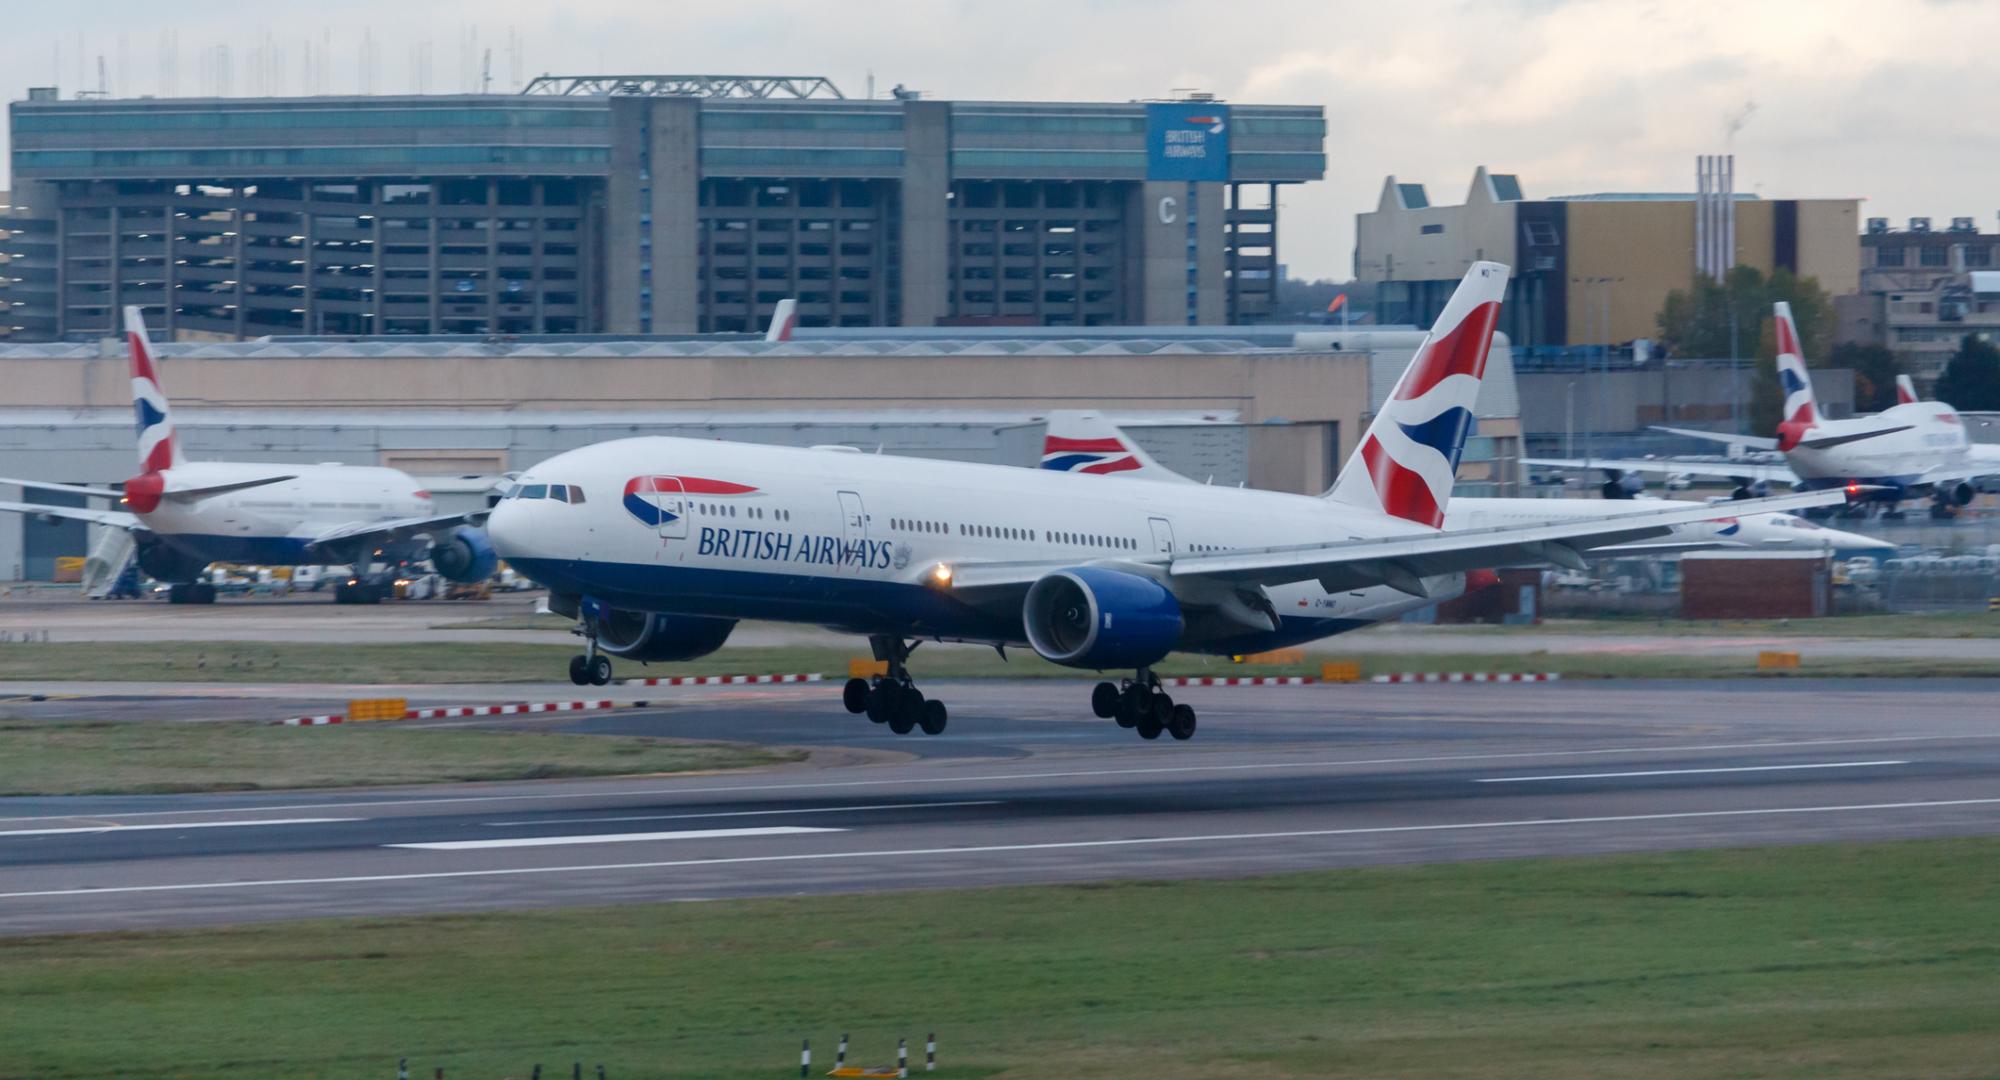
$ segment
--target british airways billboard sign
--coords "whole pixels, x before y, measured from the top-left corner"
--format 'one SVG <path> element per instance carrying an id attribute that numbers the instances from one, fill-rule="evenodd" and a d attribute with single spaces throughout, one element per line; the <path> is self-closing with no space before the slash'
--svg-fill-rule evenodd
<path id="1" fill-rule="evenodd" d="M 1229 178 L 1229 111 L 1226 105 L 1213 102 L 1148 103 L 1148 158 L 1147 179 L 1152 180 L 1206 182 L 1226 182 Z"/>

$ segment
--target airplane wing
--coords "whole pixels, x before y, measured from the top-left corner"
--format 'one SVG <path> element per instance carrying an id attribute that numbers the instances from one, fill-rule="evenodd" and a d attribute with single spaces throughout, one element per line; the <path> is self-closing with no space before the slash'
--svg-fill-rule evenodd
<path id="1" fill-rule="evenodd" d="M 9 512 L 84 521 L 103 526 L 135 531 L 142 530 L 144 526 L 135 515 L 124 511 L 100 510 L 78 507 L 55 506 L 11 501 L 0 501 L 0 512 Z"/>
<path id="2" fill-rule="evenodd" d="M 465 513 L 375 522 L 352 523 L 329 530 L 313 538 L 312 543 L 316 548 L 345 541 L 361 541 L 369 543 L 388 543 L 407 539 L 420 535 L 443 532 L 461 525 L 482 523 L 489 514 L 490 510 L 483 509 Z"/>
<path id="3" fill-rule="evenodd" d="M 1774 451 L 1778 449 L 1778 441 L 1774 438 L 1743 435 L 1657 425 L 1652 425 L 1649 429 L 1663 432 L 1757 450 Z"/>
<path id="4" fill-rule="evenodd" d="M 1418 533 L 1305 546 L 1176 557 L 1163 563 L 1138 560 L 1136 565 L 1161 569 L 1173 585 L 1221 584 L 1243 588 L 1317 580 L 1330 591 L 1385 585 L 1423 597 L 1422 577 L 1490 567 L 1548 563 L 1582 569 L 1583 554 L 1599 548 L 1636 543 L 1669 535 L 1671 526 L 1714 520 L 1718 507 L 1705 503 L 1683 503 L 1606 518 L 1552 522 L 1538 525 Z M 1079 565 L 1074 559 L 1066 562 L 977 564 L 954 568 L 950 585 L 953 592 L 1028 585 L 1050 571 Z M 1782 512 L 1845 503 L 1846 493 L 1835 489 L 1729 502 L 1728 513 Z"/>
<path id="5" fill-rule="evenodd" d="M 229 493 L 288 481 L 296 478 L 295 473 L 196 487 L 180 487 L 166 486 L 160 493 L 163 498 L 179 502 L 193 502 Z M 67 493 L 122 502 L 126 494 L 118 489 L 52 483 L 11 478 L 0 478 L 0 485 L 13 485 Z"/>
<path id="6" fill-rule="evenodd" d="M 1596 470 L 1678 476 L 1706 477 L 1738 481 L 1795 484 L 1799 482 L 1796 474 L 1787 465 L 1669 458 L 1650 459 L 1577 459 L 1523 458 L 1520 463 L 1530 466 L 1585 471 Z"/>
<path id="7" fill-rule="evenodd" d="M 1328 591 L 1383 585 L 1422 596 L 1424 576 L 1523 563 L 1550 562 L 1574 568 L 1582 564 L 1581 553 L 1594 548 L 1641 541 L 1669 534 L 1669 526 L 1713 520 L 1717 508 L 1703 503 L 1589 520 L 1375 538 L 1308 547 L 1242 551 L 1177 559 L 1169 566 L 1170 577 L 1272 585 L 1317 578 Z M 1845 492 L 1836 490 L 1736 501 L 1731 507 L 1744 513 L 1789 511 L 1846 502 Z"/>

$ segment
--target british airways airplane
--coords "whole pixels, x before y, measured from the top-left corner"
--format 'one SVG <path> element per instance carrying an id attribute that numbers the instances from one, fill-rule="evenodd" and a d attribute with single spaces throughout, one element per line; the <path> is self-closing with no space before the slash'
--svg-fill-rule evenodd
<path id="1" fill-rule="evenodd" d="M 1626 475 L 1712 476 L 1736 481 L 1739 495 L 1750 495 L 1772 481 L 1800 489 L 1855 488 L 1857 512 L 1865 501 L 1886 501 L 1892 514 L 1903 500 L 1927 492 L 1932 498 L 1934 517 L 1946 517 L 1975 497 L 1974 480 L 2000 474 L 2000 447 L 1971 443 L 1959 414 L 1947 403 L 1919 401 L 1907 377 L 1898 377 L 1898 404 L 1880 413 L 1839 420 L 1827 418 L 1820 412 L 1789 303 L 1774 304 L 1777 373 L 1784 396 L 1782 419 L 1771 438 L 1667 427 L 1659 430 L 1783 456 L 1783 463 L 1669 457 L 1625 460 L 1527 459 L 1524 464 L 1566 469 L 1602 470 L 1610 476 L 1605 493 L 1616 497 Z"/>
<path id="2" fill-rule="evenodd" d="M 73 493 L 110 501 L 123 509 L 98 509 L 0 501 L 0 511 L 82 520 L 132 533 L 141 570 L 172 586 L 175 602 L 213 602 L 213 587 L 194 584 L 212 562 L 270 565 L 355 564 L 365 578 L 365 564 L 373 558 L 388 562 L 427 556 L 441 575 L 452 581 L 480 581 L 494 574 L 498 561 L 483 531 L 475 525 L 485 512 L 437 515 L 430 494 L 400 470 L 379 467 L 190 461 L 184 456 L 139 309 L 127 306 L 125 313 L 138 437 L 139 473 L 120 490 L 0 477 L 0 483 Z M 383 598 L 381 585 L 358 579 L 336 587 L 339 602 L 374 602 Z"/>
<path id="3" fill-rule="evenodd" d="M 720 648 L 740 618 L 810 623 L 867 636 L 888 675 L 845 685 L 843 703 L 898 732 L 945 730 L 947 708 L 917 690 L 907 662 L 923 640 L 1030 648 L 1051 662 L 1081 669 L 1134 673 L 1092 690 L 1092 710 L 1148 738 L 1193 736 L 1196 714 L 1164 693 L 1151 667 L 1174 650 L 1231 656 L 1350 631 L 1460 593 L 1466 570 L 1537 562 L 1580 563 L 1580 551 L 1664 535 L 1673 525 L 1715 516 L 1708 506 L 1657 507 L 1612 520 L 1562 521 L 1447 532 L 1441 529 L 1509 270 L 1483 261 L 1468 272 L 1333 488 L 1320 497 L 1137 479 L 1115 484 L 1081 473 L 664 437 L 620 439 L 561 454 L 522 473 L 487 522 L 499 555 L 551 591 L 550 608 L 577 619 L 589 646 L 569 667 L 573 682 L 609 682 L 612 656 L 642 661 L 689 660 Z M 1757 501 L 1754 509 L 1784 509 L 1841 502 L 1839 491 Z M 1120 459 L 1110 455 L 1077 467 L 1117 472 Z M 1109 452 L 1088 446 L 1063 449 L 1084 456 Z"/>

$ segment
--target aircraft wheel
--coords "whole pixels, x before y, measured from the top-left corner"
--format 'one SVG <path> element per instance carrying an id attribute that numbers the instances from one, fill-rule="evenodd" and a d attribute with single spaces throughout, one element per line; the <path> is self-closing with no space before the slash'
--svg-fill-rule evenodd
<path id="1" fill-rule="evenodd" d="M 1137 721 L 1136 727 L 1138 734 L 1143 738 L 1149 740 L 1157 739 L 1161 735 L 1165 728 L 1153 711 L 1149 710 Z"/>
<path id="2" fill-rule="evenodd" d="M 1139 724 L 1142 717 L 1148 713 L 1149 709 L 1146 691 L 1135 687 L 1127 690 L 1120 697 L 1117 705 L 1115 719 L 1119 727 L 1132 728 Z"/>
<path id="3" fill-rule="evenodd" d="M 1192 708 L 1184 705 L 1173 705 L 1167 729 L 1174 739 L 1180 741 L 1188 740 L 1194 735 L 1197 724 L 1196 714 Z"/>
<path id="4" fill-rule="evenodd" d="M 1099 682 L 1093 689 L 1091 701 L 1093 711 L 1098 718 L 1111 719 L 1118 715 L 1120 697 L 1118 687 L 1110 682 Z"/>
<path id="5" fill-rule="evenodd" d="M 842 697 L 844 706 L 851 714 L 859 714 L 867 711 L 870 695 L 869 683 L 863 678 L 850 678 L 843 688 Z"/>
<path id="6" fill-rule="evenodd" d="M 598 655 L 589 661 L 588 666 L 589 682 L 594 685 L 602 686 L 610 684 L 612 678 L 612 665 L 610 659 L 603 655 Z"/>
<path id="7" fill-rule="evenodd" d="M 886 680 L 875 682 L 869 690 L 864 708 L 867 717 L 873 722 L 879 724 L 889 722 L 896 704 L 896 686 Z"/>
<path id="8" fill-rule="evenodd" d="M 939 735 L 946 729 L 948 718 L 948 710 L 942 701 L 933 699 L 924 701 L 918 724 L 926 735 Z"/>
<path id="9" fill-rule="evenodd" d="M 588 668 L 588 657 L 581 655 L 576 655 L 570 660 L 568 671 L 570 680 L 575 686 L 589 685 L 590 679 Z"/>
<path id="10" fill-rule="evenodd" d="M 905 735 L 914 730 L 928 703 L 915 688 L 899 688 L 888 723 L 891 731 L 898 735 Z"/>

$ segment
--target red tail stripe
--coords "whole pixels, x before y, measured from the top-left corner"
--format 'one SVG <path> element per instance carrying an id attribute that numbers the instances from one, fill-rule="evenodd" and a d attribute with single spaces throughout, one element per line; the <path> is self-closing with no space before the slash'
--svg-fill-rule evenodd
<path id="1" fill-rule="evenodd" d="M 1413 360 L 1409 371 L 1399 385 L 1394 396 L 1395 400 L 1411 400 L 1421 397 L 1447 378 L 1462 374 L 1482 379 L 1499 310 L 1498 302 L 1486 302 L 1473 309 L 1455 328 L 1427 343 L 1421 355 Z"/>
<path id="2" fill-rule="evenodd" d="M 1424 478 L 1394 461 L 1372 435 L 1362 445 L 1361 456 L 1386 514 L 1435 528 L 1441 527 L 1443 513 Z"/>
<path id="3" fill-rule="evenodd" d="M 1084 467 L 1078 471 L 1085 473 L 1098 474 L 1106 474 L 1139 469 L 1141 466 L 1137 460 L 1129 456 L 1114 460 L 1098 463 Z"/>
<path id="4" fill-rule="evenodd" d="M 133 377 L 149 380 L 158 383 L 156 371 L 150 354 L 138 332 L 128 332 L 127 336 L 131 370 Z"/>
<path id="5" fill-rule="evenodd" d="M 1062 452 L 1119 452 L 1126 449 L 1120 440 L 1114 437 L 1087 439 L 1070 438 L 1051 435 L 1045 439 L 1045 453 Z"/>

